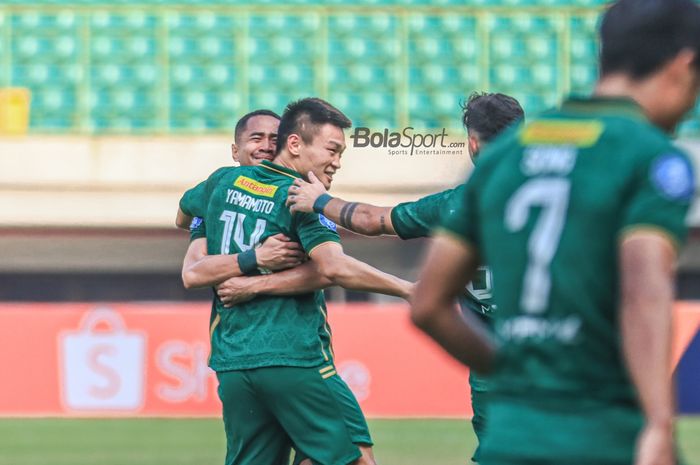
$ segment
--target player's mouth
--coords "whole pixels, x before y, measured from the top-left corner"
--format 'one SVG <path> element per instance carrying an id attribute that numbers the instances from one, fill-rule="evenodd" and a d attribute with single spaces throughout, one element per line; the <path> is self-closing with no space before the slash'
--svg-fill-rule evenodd
<path id="1" fill-rule="evenodd" d="M 258 153 L 253 154 L 253 158 L 257 160 L 264 160 L 271 161 L 275 158 L 273 153 L 262 152 L 258 152 Z"/>

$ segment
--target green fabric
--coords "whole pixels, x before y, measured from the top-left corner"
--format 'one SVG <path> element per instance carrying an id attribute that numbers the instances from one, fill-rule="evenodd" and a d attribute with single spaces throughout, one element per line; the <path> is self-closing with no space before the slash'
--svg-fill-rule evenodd
<path id="1" fill-rule="evenodd" d="M 392 208 L 391 213 L 392 224 L 398 236 L 404 240 L 422 237 L 426 237 L 448 217 L 455 214 L 457 205 L 464 194 L 464 184 L 454 188 L 426 196 L 415 201 L 402 203 Z M 492 310 L 491 291 L 492 286 L 490 272 L 487 267 L 480 267 L 473 281 L 467 286 L 464 302 L 459 302 L 462 306 L 470 309 L 479 314 L 490 314 Z"/>
<path id="2" fill-rule="evenodd" d="M 208 180 L 203 181 L 194 187 L 186 191 L 181 198 L 179 202 L 179 207 L 182 212 L 193 218 L 190 227 L 190 241 L 201 238 L 206 238 L 206 226 L 203 220 L 207 210 L 208 198 L 206 187 L 209 184 L 213 184 L 227 171 L 226 167 L 219 169 L 212 174 Z"/>
<path id="3" fill-rule="evenodd" d="M 217 372 L 219 383 L 219 394 L 224 408 L 223 412 L 227 441 L 226 464 L 256 465 L 260 464 L 285 465 L 289 463 L 290 443 L 294 445 L 301 457 L 310 457 L 314 463 L 333 465 L 346 465 L 359 458 L 361 454 L 353 438 L 354 432 L 347 418 L 359 414 L 363 424 L 365 419 L 360 412 L 349 411 L 347 403 L 339 398 L 338 382 L 340 378 L 331 363 L 312 367 L 269 367 L 254 369 Z"/>
<path id="4" fill-rule="evenodd" d="M 455 188 L 450 189 L 426 196 L 415 201 L 401 203 L 395 206 L 391 212 L 391 219 L 394 229 L 399 237 L 403 239 L 410 239 L 420 237 L 428 237 L 436 226 L 439 225 L 442 215 L 449 215 L 451 206 L 453 203 L 453 198 L 461 198 L 464 187 L 465 186 L 461 185 Z"/>
<path id="5" fill-rule="evenodd" d="M 544 463 L 586 464 L 609 463 L 632 464 L 636 439 L 643 424 L 643 418 L 636 406 L 603 402 L 590 402 L 580 399 L 570 399 L 555 401 L 544 399 L 537 403 L 510 401 L 495 398 L 489 393 L 488 412 L 488 423 L 485 436 L 480 444 L 480 463 L 485 464 L 508 459 L 515 459 L 514 464 L 521 460 L 539 460 Z"/>
<path id="6" fill-rule="evenodd" d="M 472 387 L 471 394 L 471 400 L 473 412 L 471 423 L 477 439 L 477 447 L 474 452 L 471 460 L 478 463 L 480 462 L 481 456 L 480 446 L 484 437 L 486 425 L 486 408 L 488 392 L 485 390 L 474 389 L 474 385 L 479 383 L 475 374 L 470 373 L 469 382 Z"/>
<path id="7" fill-rule="evenodd" d="M 216 315 L 212 329 L 210 366 L 217 371 L 275 366 L 314 366 L 332 359 L 330 340 L 331 333 L 326 318 L 326 309 L 322 292 L 313 292 L 289 297 L 268 296 L 263 295 L 230 309 L 225 309 L 218 298 L 213 298 Z M 206 182 L 205 191 L 208 203 L 204 220 L 207 232 L 207 248 L 209 254 L 233 254 L 248 250 L 273 235 L 283 233 L 300 244 L 308 252 L 323 242 L 340 242 L 333 224 L 315 214 L 301 213 L 291 214 L 285 205 L 287 189 L 299 174 L 277 165 L 264 163 L 256 167 L 233 167 L 218 171 Z"/>
<path id="8" fill-rule="evenodd" d="M 606 454 L 602 436 L 624 434 L 633 439 L 638 424 L 601 415 L 600 419 L 576 410 L 570 417 L 543 414 L 543 425 L 559 434 L 544 445 L 535 432 L 542 429 L 521 426 L 539 421 L 536 407 L 525 417 L 520 405 L 581 405 L 583 399 L 593 399 L 611 410 L 625 405 L 634 419 L 640 416 L 634 390 L 622 360 L 618 314 L 618 273 L 617 252 L 621 235 L 628 228 L 637 226 L 658 228 L 681 244 L 687 235 L 684 221 L 693 192 L 693 177 L 687 157 L 671 144 L 667 136 L 643 120 L 637 109 L 629 102 L 587 100 L 575 100 L 520 127 L 512 129 L 485 148 L 457 206 L 457 213 L 443 221 L 443 228 L 478 248 L 493 272 L 495 295 L 494 329 L 502 343 L 495 372 L 489 378 L 490 395 L 503 399 L 501 404 L 490 399 L 487 440 L 493 437 L 492 453 L 496 454 L 500 442 L 501 454 L 516 454 L 521 458 L 563 457 L 571 451 L 582 454 L 579 459 L 595 458 L 616 460 L 631 451 L 633 440 Z M 484 464 L 492 457 L 483 449 Z M 516 424 L 522 433 L 513 433 Z M 590 440 L 581 432 L 591 432 Z"/>
<path id="9" fill-rule="evenodd" d="M 210 177 L 210 180 L 203 181 L 194 187 L 185 192 L 179 202 L 179 207 L 182 212 L 191 217 L 204 217 L 208 200 L 206 193 L 206 187 L 208 182 L 212 182 L 227 171 L 225 168 L 221 168 L 213 173 Z"/>

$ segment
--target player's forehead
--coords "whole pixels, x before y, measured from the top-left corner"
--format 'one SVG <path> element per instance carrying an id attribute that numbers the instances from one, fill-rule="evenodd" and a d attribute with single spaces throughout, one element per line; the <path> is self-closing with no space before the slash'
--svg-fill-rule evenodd
<path id="1" fill-rule="evenodd" d="M 345 135 L 343 129 L 328 123 L 320 127 L 314 138 L 314 144 L 317 145 L 328 146 L 342 150 L 345 148 Z"/>
<path id="2" fill-rule="evenodd" d="M 241 135 L 244 139 L 254 134 L 269 135 L 276 135 L 279 127 L 279 121 L 277 118 L 267 115 L 257 115 L 250 118 L 246 123 L 246 125 Z"/>

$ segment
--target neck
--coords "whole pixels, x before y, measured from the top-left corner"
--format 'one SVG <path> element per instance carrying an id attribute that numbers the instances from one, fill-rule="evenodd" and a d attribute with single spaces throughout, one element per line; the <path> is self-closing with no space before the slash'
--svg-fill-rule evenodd
<path id="1" fill-rule="evenodd" d="M 622 74 L 614 74 L 601 78 L 598 82 L 594 90 L 593 95 L 599 97 L 618 97 L 631 99 L 639 105 L 646 116 L 649 120 L 653 121 L 652 113 L 649 110 L 655 106 L 655 100 L 657 100 L 661 94 L 657 80 L 653 79 L 633 80 L 629 76 Z"/>
<path id="2" fill-rule="evenodd" d="M 297 166 L 298 157 L 292 157 L 288 151 L 284 150 L 274 158 L 273 162 L 284 167 L 301 173 L 299 165 Z"/>

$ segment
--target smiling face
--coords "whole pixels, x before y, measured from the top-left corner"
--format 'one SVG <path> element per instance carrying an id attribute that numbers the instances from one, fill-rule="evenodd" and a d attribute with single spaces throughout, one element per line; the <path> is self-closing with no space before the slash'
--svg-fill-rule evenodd
<path id="1" fill-rule="evenodd" d="M 244 166 L 258 165 L 264 160 L 272 161 L 275 155 L 279 119 L 266 115 L 259 115 L 251 118 L 247 121 L 245 128 L 232 146 L 232 152 L 234 160 Z"/>
<path id="2" fill-rule="evenodd" d="M 312 171 L 323 184 L 326 189 L 330 188 L 335 172 L 341 168 L 340 161 L 342 154 L 346 147 L 344 133 L 342 129 L 331 124 L 324 124 L 319 128 L 317 133 L 313 137 L 311 144 L 305 144 L 301 138 L 298 139 L 299 149 L 298 171 L 306 176 L 309 171 Z"/>

